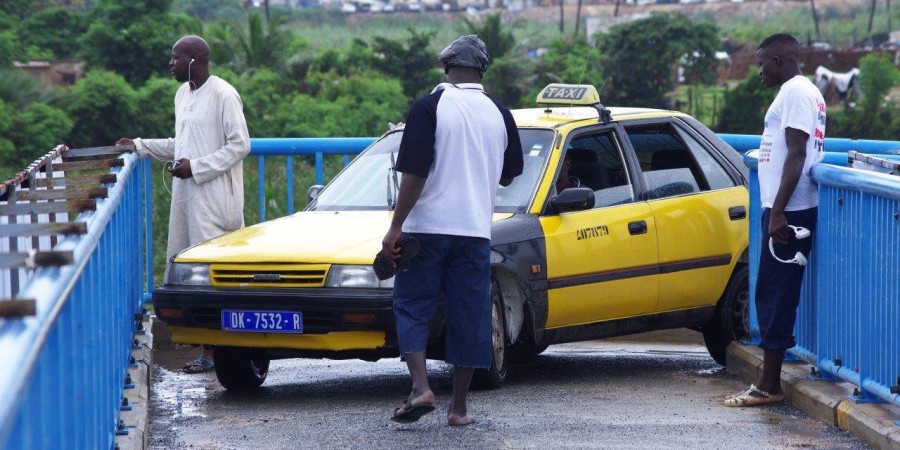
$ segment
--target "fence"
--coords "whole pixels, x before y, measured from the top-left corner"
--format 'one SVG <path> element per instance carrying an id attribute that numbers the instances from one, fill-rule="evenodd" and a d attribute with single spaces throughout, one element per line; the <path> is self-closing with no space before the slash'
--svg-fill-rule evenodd
<path id="1" fill-rule="evenodd" d="M 152 289 L 152 223 L 150 164 L 130 154 L 118 155 L 119 147 L 52 152 L 28 169 L 26 175 L 0 187 L 0 228 L 0 275 L 5 274 L 9 300 L 0 303 L 0 448 L 112 448 L 123 389 L 127 387 L 127 369 L 132 338 L 138 327 L 142 301 Z M 900 320 L 896 275 L 900 268 L 897 253 L 889 250 L 900 241 L 900 189 L 895 178 L 819 164 L 813 174 L 823 187 L 821 215 L 834 214 L 834 223 L 821 219 L 798 325 L 799 346 L 793 351 L 828 373 L 860 385 L 862 399 L 878 398 L 899 404 L 892 378 L 900 373 L 896 328 Z M 285 156 L 288 179 L 292 179 L 293 155 L 315 155 L 317 183 L 323 183 L 323 154 L 343 154 L 345 163 L 375 138 L 347 138 L 343 139 L 253 139 L 251 155 L 259 158 L 260 218 L 265 221 L 265 157 Z M 826 140 L 828 149 L 849 145 L 875 153 L 887 153 L 900 144 L 875 141 Z M 721 136 L 741 151 L 758 145 L 759 136 Z M 751 267 L 759 254 L 759 227 L 751 227 Z M 846 164 L 846 154 L 828 153 L 826 162 Z M 751 205 L 758 206 L 758 187 L 751 176 Z M 875 218 L 859 229 L 847 228 L 865 218 Z M 293 213 L 293 188 L 288 186 L 288 210 Z M 759 210 L 751 207 L 751 223 L 759 223 Z M 754 170 L 755 159 L 744 158 Z M 107 173 L 77 173 L 99 169 Z M 873 145 L 883 150 L 873 151 L 865 145 Z M 58 239 L 69 232 L 77 235 Z M 850 244 L 862 246 L 848 251 Z M 827 256 L 839 252 L 837 260 Z"/>
<path id="2" fill-rule="evenodd" d="M 0 214 L 8 218 L 0 230 L 6 248 L 4 273 L 18 272 L 17 279 L 7 285 L 13 298 L 0 300 L 0 356 L 0 448 L 113 448 L 119 422 L 118 415 L 126 386 L 132 339 L 142 316 L 141 305 L 144 241 L 133 237 L 141 234 L 145 213 L 141 195 L 150 170 L 141 171 L 135 154 L 118 155 L 122 148 L 100 148 L 96 149 L 54 150 L 16 178 L 2 185 Z M 46 216 L 61 214 L 65 217 L 78 213 L 71 222 L 53 224 Z M 55 243 L 27 237 L 39 235 L 52 236 Z M 21 223 L 20 217 L 39 219 Z"/>
<path id="3" fill-rule="evenodd" d="M 825 161 L 813 167 L 812 176 L 819 186 L 820 200 L 814 246 L 804 279 L 795 332 L 798 345 L 789 352 L 815 366 L 823 379 L 842 379 L 857 386 L 854 398 L 859 401 L 882 401 L 900 405 L 900 341 L 897 336 L 900 319 L 900 292 L 897 288 L 900 271 L 900 252 L 896 252 L 900 237 L 900 177 L 842 167 L 848 164 L 847 153 L 826 153 Z M 750 195 L 751 265 L 751 336 L 758 338 L 759 330 L 755 312 L 755 283 L 760 251 L 760 210 L 756 152 L 749 152 L 744 159 L 751 171 Z M 867 150 L 887 154 L 900 147 L 898 142 Z"/>

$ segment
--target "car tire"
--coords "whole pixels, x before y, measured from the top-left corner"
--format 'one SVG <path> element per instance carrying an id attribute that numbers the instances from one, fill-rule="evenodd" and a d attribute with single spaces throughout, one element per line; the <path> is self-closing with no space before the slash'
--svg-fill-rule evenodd
<path id="1" fill-rule="evenodd" d="M 246 390 L 258 388 L 264 383 L 268 373 L 270 359 L 263 350 L 250 348 L 236 347 L 215 347 L 214 356 L 215 371 L 220 384 L 228 390 Z"/>
<path id="2" fill-rule="evenodd" d="M 702 330 L 705 344 L 709 353 L 716 362 L 722 365 L 726 365 L 726 353 L 728 345 L 733 341 L 743 340 L 749 337 L 749 270 L 748 265 L 741 265 L 735 269 L 723 294 L 715 308 L 713 317 L 704 326 Z"/>
<path id="3" fill-rule="evenodd" d="M 508 357 L 507 353 L 506 332 L 504 312 L 504 305 L 500 288 L 497 282 L 493 280 L 491 288 L 491 300 L 492 304 L 491 311 L 492 360 L 490 369 L 475 369 L 471 385 L 473 389 L 484 390 L 498 388 L 505 384 L 507 376 Z"/>

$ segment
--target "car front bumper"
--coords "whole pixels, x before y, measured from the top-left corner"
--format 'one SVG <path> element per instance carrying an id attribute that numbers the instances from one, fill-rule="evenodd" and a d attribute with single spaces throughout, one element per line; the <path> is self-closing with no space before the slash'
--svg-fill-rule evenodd
<path id="1" fill-rule="evenodd" d="M 384 289 L 313 288 L 307 289 L 226 289 L 211 287 L 175 286 L 167 285 L 154 290 L 152 300 L 157 316 L 169 327 L 173 342 L 180 343 L 290 349 L 317 351 L 338 351 L 376 349 L 396 346 L 395 320 L 392 310 L 392 291 Z M 222 331 L 221 310 L 284 311 L 303 312 L 303 334 Z"/>

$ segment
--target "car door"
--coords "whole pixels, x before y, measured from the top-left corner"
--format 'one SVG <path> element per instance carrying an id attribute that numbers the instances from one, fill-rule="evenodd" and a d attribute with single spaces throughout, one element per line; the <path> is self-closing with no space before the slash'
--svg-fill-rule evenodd
<path id="1" fill-rule="evenodd" d="M 735 262 L 745 244 L 740 241 L 742 227 L 747 227 L 747 195 L 745 187 L 728 172 L 714 155 L 696 136 L 669 118 L 625 127 L 628 140 L 639 163 L 645 187 L 644 197 L 652 211 L 658 238 L 660 277 L 658 311 L 665 312 L 715 304 L 725 288 Z"/>
<path id="2" fill-rule="evenodd" d="M 570 172 L 582 186 L 594 189 L 595 207 L 583 211 L 556 213 L 546 208 L 540 219 L 546 242 L 548 285 L 548 308 L 547 329 L 577 325 L 645 314 L 653 312 L 657 300 L 658 280 L 656 223 L 647 202 L 635 201 L 635 191 L 632 181 L 635 168 L 627 166 L 615 128 L 607 126 L 592 129 L 578 134 L 568 140 L 559 159 L 561 166 L 567 152 L 582 154 L 572 164 Z"/>

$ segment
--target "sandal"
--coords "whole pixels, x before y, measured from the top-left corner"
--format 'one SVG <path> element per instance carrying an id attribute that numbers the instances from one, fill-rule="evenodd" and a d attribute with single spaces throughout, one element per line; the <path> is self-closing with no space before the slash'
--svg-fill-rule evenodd
<path id="1" fill-rule="evenodd" d="M 745 407 L 772 404 L 781 403 L 784 399 L 784 393 L 773 394 L 760 390 L 753 383 L 749 388 L 738 394 L 729 397 L 723 402 L 724 406 L 731 407 Z"/>
<path id="2" fill-rule="evenodd" d="M 215 366 L 213 362 L 202 357 L 198 357 L 198 358 L 184 365 L 182 369 L 184 373 L 193 374 L 206 373 L 214 370 Z"/>
<path id="3" fill-rule="evenodd" d="M 430 390 L 424 394 L 412 400 L 406 399 L 402 405 L 394 410 L 391 420 L 400 423 L 410 423 L 418 421 L 421 417 L 435 410 L 434 401 L 434 397 Z"/>

